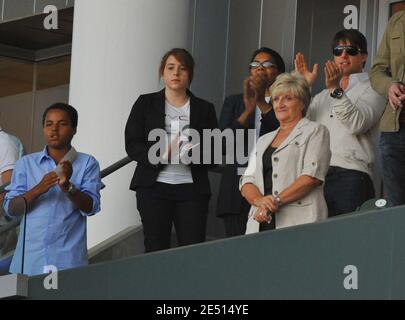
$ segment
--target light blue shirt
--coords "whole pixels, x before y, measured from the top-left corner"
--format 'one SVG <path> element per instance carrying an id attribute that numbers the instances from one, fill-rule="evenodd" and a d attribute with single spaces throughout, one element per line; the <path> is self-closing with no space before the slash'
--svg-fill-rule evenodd
<path id="1" fill-rule="evenodd" d="M 78 210 L 57 185 L 53 187 L 34 201 L 32 210 L 27 214 L 24 257 L 24 268 L 22 272 L 22 256 L 24 219 L 22 219 L 18 241 L 10 269 L 11 273 L 23 273 L 31 276 L 44 273 L 44 266 L 54 266 L 59 270 L 82 266 L 88 264 L 87 251 L 86 227 L 87 216 L 100 212 L 100 192 L 101 184 L 99 163 L 91 156 L 79 152 L 73 164 L 73 173 L 70 180 L 79 190 L 92 198 L 93 206 L 91 213 L 87 214 Z M 6 214 L 10 216 L 8 210 L 10 200 L 27 192 L 37 185 L 42 179 L 44 175 L 54 170 L 56 165 L 53 159 L 48 154 L 46 147 L 43 151 L 25 156 L 16 162 L 11 183 L 6 189 L 8 192 L 5 197 L 4 206 Z"/>

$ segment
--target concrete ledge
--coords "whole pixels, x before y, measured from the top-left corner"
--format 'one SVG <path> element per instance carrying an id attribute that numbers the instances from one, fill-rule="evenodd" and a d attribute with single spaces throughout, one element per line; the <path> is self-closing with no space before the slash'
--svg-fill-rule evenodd
<path id="1" fill-rule="evenodd" d="M 29 299 L 52 299 L 56 300 L 79 299 L 191 300 L 274 299 L 405 299 L 405 248 L 403 244 L 405 240 L 405 206 L 397 207 L 344 215 L 319 222 L 236 237 L 150 253 L 128 258 L 58 272 L 58 290 L 45 290 L 43 286 L 44 275 L 29 279 Z"/>
<path id="2" fill-rule="evenodd" d="M 16 274 L 10 274 L 12 275 L 0 276 L 0 299 L 21 298 L 26 298 L 28 295 L 28 278 L 26 275 Z"/>

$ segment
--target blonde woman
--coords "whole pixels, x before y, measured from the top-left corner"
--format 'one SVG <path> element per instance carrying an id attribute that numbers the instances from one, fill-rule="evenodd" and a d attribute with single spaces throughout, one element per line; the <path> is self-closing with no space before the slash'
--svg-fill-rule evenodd
<path id="1" fill-rule="evenodd" d="M 279 76 L 270 88 L 275 114 L 280 124 L 280 128 L 263 136 L 257 141 L 256 149 L 251 155 L 247 169 L 240 182 L 241 193 L 252 206 L 249 215 L 246 233 L 251 233 L 323 220 L 327 218 L 327 209 L 323 192 L 323 185 L 329 165 L 331 154 L 329 146 L 329 134 L 327 128 L 319 124 L 306 119 L 305 115 L 311 100 L 310 90 L 307 81 L 296 73 L 290 74 L 285 73 Z"/>

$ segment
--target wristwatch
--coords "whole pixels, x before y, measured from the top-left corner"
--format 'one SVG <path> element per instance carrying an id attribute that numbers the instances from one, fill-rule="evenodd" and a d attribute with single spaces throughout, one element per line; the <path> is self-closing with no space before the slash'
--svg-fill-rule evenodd
<path id="1" fill-rule="evenodd" d="M 339 99 L 342 98 L 344 92 L 343 89 L 339 88 L 335 88 L 337 89 L 334 89 L 332 93 L 329 95 L 333 98 Z"/>
<path id="2" fill-rule="evenodd" d="M 77 191 L 77 189 L 74 184 L 70 182 L 68 189 L 66 192 L 67 195 L 69 196 L 73 196 Z"/>

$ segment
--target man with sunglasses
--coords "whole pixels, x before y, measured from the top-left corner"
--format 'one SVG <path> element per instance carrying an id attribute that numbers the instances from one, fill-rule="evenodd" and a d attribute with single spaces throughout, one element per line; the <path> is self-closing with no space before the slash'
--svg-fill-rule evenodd
<path id="1" fill-rule="evenodd" d="M 405 204 L 405 147 L 402 142 L 405 138 L 405 112 L 403 107 L 405 107 L 405 11 L 401 11 L 392 16 L 387 26 L 372 68 L 370 71 L 370 78 L 373 88 L 378 92 L 388 98 L 389 102 L 386 107 L 380 123 L 381 136 L 380 139 L 380 145 L 384 190 L 388 199 L 388 205 L 392 206 Z"/>
<path id="2" fill-rule="evenodd" d="M 219 123 L 220 130 L 230 129 L 235 130 L 244 130 L 245 134 L 250 129 L 256 129 L 256 139 L 261 135 L 274 130 L 278 128 L 279 123 L 275 116 L 274 111 L 270 103 L 270 97 L 269 88 L 279 74 L 285 72 L 285 64 L 282 58 L 276 51 L 266 47 L 262 47 L 254 51 L 251 57 L 249 68 L 249 75 L 244 81 L 244 93 L 229 96 L 225 99 L 221 113 Z M 245 233 L 250 204 L 241 196 L 239 189 L 239 181 L 242 172 L 240 170 L 246 167 L 247 163 L 229 163 L 225 165 L 221 180 L 217 203 L 217 216 L 224 219 L 226 237 L 241 235 Z M 248 154 L 248 140 L 246 134 L 243 147 L 246 155 Z M 240 141 L 235 141 L 235 144 L 240 144 Z"/>
<path id="3" fill-rule="evenodd" d="M 372 89 L 367 73 L 362 72 L 367 59 L 367 41 L 363 34 L 355 29 L 338 31 L 332 42 L 333 61 L 327 61 L 324 68 L 326 89 L 315 96 L 308 110 L 307 117 L 314 121 L 324 124 L 330 131 L 330 140 L 332 155 L 329 170 L 325 180 L 325 196 L 330 217 L 354 211 L 366 201 L 375 197 L 375 193 L 372 178 L 374 174 L 374 158 L 376 142 L 378 131 L 378 123 L 384 109 L 385 99 Z M 304 76 L 312 87 L 317 77 L 318 65 L 313 66 L 313 71 L 309 71 L 303 55 L 298 53 L 295 60 L 296 70 Z"/>

